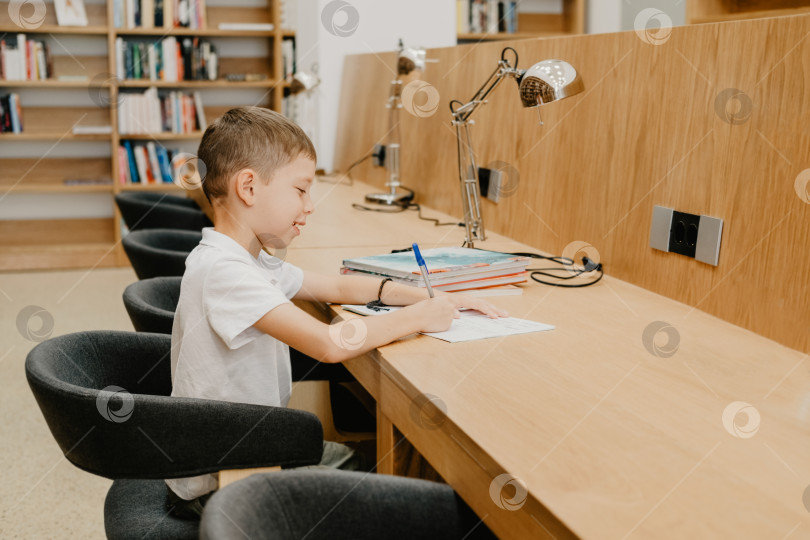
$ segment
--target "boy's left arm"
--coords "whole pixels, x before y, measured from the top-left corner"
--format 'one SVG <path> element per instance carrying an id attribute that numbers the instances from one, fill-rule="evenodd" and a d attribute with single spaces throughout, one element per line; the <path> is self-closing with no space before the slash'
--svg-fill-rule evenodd
<path id="1" fill-rule="evenodd" d="M 384 278 L 342 275 L 334 276 L 328 276 L 309 271 L 304 271 L 303 284 L 294 299 L 349 304 L 364 304 L 376 299 L 382 282 Z M 429 298 L 426 290 L 396 283 L 388 280 L 383 288 L 382 295 L 383 302 L 388 305 L 409 305 Z M 437 295 L 446 294 L 436 291 Z"/>
<path id="2" fill-rule="evenodd" d="M 326 302 L 338 304 L 364 304 L 377 299 L 384 278 L 342 275 L 328 276 L 304 270 L 303 284 L 294 299 Z M 400 284 L 393 281 L 387 281 L 382 289 L 381 299 L 384 304 L 394 306 L 404 306 L 430 299 L 426 289 Z M 508 316 L 507 312 L 497 308 L 486 300 L 459 294 L 434 291 L 436 296 L 450 296 L 457 308 L 475 309 L 492 317 L 503 317 Z"/>

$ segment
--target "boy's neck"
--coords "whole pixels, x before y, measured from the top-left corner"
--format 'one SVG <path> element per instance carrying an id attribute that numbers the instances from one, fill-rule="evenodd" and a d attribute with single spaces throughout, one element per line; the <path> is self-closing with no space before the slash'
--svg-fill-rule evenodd
<path id="1" fill-rule="evenodd" d="M 214 207 L 215 225 L 214 230 L 229 237 L 245 249 L 254 258 L 258 258 L 261 250 L 261 246 L 252 230 L 248 227 L 233 218 L 233 214 L 229 212 L 224 207 Z"/>

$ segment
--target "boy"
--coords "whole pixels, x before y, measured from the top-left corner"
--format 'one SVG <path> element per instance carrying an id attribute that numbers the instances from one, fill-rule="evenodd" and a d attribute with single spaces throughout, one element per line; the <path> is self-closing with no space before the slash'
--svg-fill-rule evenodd
<path id="1" fill-rule="evenodd" d="M 343 361 L 417 331 L 446 331 L 461 307 L 476 309 L 492 317 L 507 315 L 481 299 L 439 293 L 431 300 L 424 290 L 368 277 L 321 275 L 300 269 L 267 254 L 262 247 L 285 248 L 297 236 L 314 208 L 309 194 L 315 172 L 316 149 L 301 129 L 279 114 L 259 107 L 238 107 L 227 112 L 206 129 L 197 153 L 207 169 L 202 188 L 213 209 L 215 228 L 204 229 L 202 241 L 187 258 L 172 334 L 172 395 L 286 407 L 291 389 L 289 346 L 326 364 Z M 290 302 L 291 298 L 339 303 L 363 304 L 380 297 L 386 304 L 409 306 L 395 312 L 364 319 L 365 340 L 341 347 L 340 333 L 343 323 L 329 326 L 311 317 Z M 207 495 L 218 486 L 214 474 L 168 481 L 170 504 L 199 515 Z M 352 451 L 340 445 L 325 445 L 324 459 L 331 466 L 346 465 Z"/>

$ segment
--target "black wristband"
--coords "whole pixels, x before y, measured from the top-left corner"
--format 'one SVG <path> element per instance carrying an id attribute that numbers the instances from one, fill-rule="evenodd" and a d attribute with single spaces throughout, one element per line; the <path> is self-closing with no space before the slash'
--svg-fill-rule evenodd
<path id="1" fill-rule="evenodd" d="M 392 278 L 384 278 L 381 283 L 378 292 L 378 299 L 367 303 L 367 308 L 374 309 L 385 306 L 381 299 L 381 295 L 385 284 L 390 281 L 393 281 Z"/>

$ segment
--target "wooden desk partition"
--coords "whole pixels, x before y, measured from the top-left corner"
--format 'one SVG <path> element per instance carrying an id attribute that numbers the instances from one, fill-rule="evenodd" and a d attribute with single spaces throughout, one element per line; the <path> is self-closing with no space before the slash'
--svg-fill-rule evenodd
<path id="1" fill-rule="evenodd" d="M 420 77 L 430 85 L 417 94 L 402 113 L 402 182 L 416 191 L 419 201 L 457 217 L 461 215 L 455 135 L 448 106 L 450 99 L 468 100 L 494 69 L 504 45 L 516 48 L 522 69 L 547 57 L 565 59 L 578 69 L 586 86 L 585 93 L 541 108 L 544 125 L 538 125 L 537 111 L 521 108 L 514 82 L 506 80 L 475 114 L 472 132 L 480 166 L 499 161 L 511 164 L 519 174 L 516 192 L 497 203 L 483 201 L 487 229 L 558 255 L 573 241 L 586 242 L 595 248 L 610 275 L 681 302 L 799 350 L 810 352 L 810 203 L 810 170 L 810 135 L 810 79 L 810 14 L 785 17 L 673 28 L 668 38 L 656 45 L 645 42 L 634 32 L 476 44 L 428 51 L 428 57 L 437 59 Z M 336 169 L 342 170 L 383 141 L 388 129 L 385 105 L 394 57 L 390 53 L 350 56 L 345 64 L 336 152 Z M 725 220 L 718 267 L 649 248 L 649 231 L 654 204 Z M 356 168 L 353 175 L 382 187 L 386 173 L 368 162 Z M 690 310 L 671 322 L 677 329 L 696 313 Z M 429 98 L 440 98 L 434 113 Z"/>

